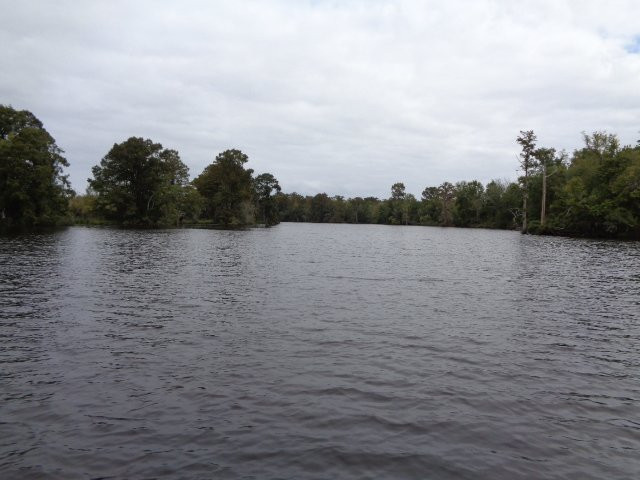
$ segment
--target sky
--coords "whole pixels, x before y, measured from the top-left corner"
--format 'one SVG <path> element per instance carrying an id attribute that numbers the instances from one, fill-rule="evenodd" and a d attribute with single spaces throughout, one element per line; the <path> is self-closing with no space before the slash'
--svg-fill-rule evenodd
<path id="1" fill-rule="evenodd" d="M 418 198 L 423 189 L 446 181 L 510 179 L 517 178 L 518 131 L 534 129 L 541 145 L 571 151 L 582 146 L 582 133 L 603 130 L 618 134 L 622 144 L 635 144 L 640 135 L 640 1 L 502 1 L 498 0 L 442 1 L 397 0 L 341 1 L 62 1 L 0 0 L 0 103 L 35 113 L 65 152 L 72 187 L 81 194 L 92 169 L 113 145 L 133 136 L 149 138 L 179 152 L 193 179 L 225 149 L 238 148 L 249 156 L 248 167 L 275 175 L 286 193 L 389 197 L 391 184 L 401 181 Z"/>

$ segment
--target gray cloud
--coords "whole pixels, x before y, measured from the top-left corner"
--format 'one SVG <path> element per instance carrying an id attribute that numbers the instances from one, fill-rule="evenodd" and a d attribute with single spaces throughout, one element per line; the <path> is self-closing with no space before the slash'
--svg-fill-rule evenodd
<path id="1" fill-rule="evenodd" d="M 640 55 L 638 51 L 640 4 L 636 1 L 558 1 L 536 2 L 465 1 L 447 2 L 401 1 L 119 2 L 1 2 L 0 41 L 4 47 L 0 52 L 0 102 L 35 112 L 65 151 L 74 188 L 82 192 L 91 169 L 113 144 L 134 135 L 147 137 L 178 150 L 194 177 L 224 148 L 239 148 L 249 155 L 252 169 L 274 173 L 288 192 L 387 196 L 391 184 L 401 180 L 417 196 L 425 186 L 466 179 L 516 178 L 515 137 L 520 129 L 535 129 L 542 144 L 570 150 L 581 145 L 580 132 L 606 129 L 619 134 L 623 143 L 635 143 L 638 137 L 640 110 Z"/>

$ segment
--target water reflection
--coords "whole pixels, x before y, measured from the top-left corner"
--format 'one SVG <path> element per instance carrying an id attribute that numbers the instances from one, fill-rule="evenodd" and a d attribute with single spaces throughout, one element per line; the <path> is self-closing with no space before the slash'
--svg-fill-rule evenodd
<path id="1" fill-rule="evenodd" d="M 4 478 L 137 477 L 234 478 L 569 478 L 631 478 L 640 469 L 639 380 L 639 244 L 522 236 L 513 232 L 406 227 L 284 224 L 276 228 L 239 231 L 195 230 L 146 231 L 74 228 L 48 235 L 0 238 L 0 319 L 2 384 L 0 470 Z"/>

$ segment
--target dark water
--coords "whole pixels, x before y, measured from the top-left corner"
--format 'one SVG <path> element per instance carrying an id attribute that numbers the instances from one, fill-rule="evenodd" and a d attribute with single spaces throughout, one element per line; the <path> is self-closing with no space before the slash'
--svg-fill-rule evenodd
<path id="1" fill-rule="evenodd" d="M 186 230 L 144 231 L 74 228 L 51 234 L 0 238 L 0 479 L 113 478 L 400 479 L 640 478 L 640 244 L 523 236 L 512 232 L 406 227 L 283 224 L 275 228 L 244 231 Z"/>

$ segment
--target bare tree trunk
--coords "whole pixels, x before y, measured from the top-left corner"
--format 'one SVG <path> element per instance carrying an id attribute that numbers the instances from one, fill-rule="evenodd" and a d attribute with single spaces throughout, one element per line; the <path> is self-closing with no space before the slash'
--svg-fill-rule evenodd
<path id="1" fill-rule="evenodd" d="M 541 214 L 541 218 L 540 223 L 542 228 L 544 228 L 546 219 L 546 203 L 547 181 L 547 169 L 546 162 L 543 163 L 542 186 L 542 197 Z"/>
<path id="2" fill-rule="evenodd" d="M 152 205 L 152 200 L 155 194 L 155 191 L 149 198 L 147 204 L 147 213 L 148 213 Z"/>
<path id="3" fill-rule="evenodd" d="M 516 140 L 522 147 L 522 151 L 519 156 L 521 168 L 524 170 L 523 193 L 523 212 L 522 233 L 528 233 L 528 214 L 527 210 L 528 206 L 529 184 L 529 170 L 532 166 L 532 161 L 536 156 L 535 143 L 537 139 L 532 129 L 528 131 L 520 131 L 520 136 L 518 136 Z"/>

